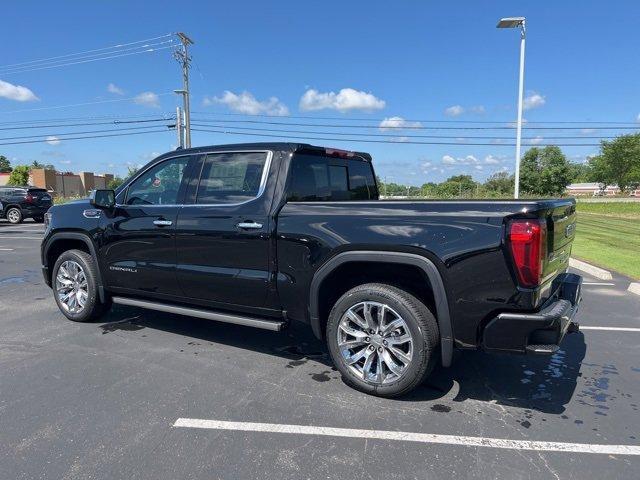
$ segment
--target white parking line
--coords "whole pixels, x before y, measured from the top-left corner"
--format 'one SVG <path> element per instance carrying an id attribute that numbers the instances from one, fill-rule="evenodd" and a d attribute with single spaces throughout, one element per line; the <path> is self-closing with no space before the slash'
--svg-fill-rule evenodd
<path id="1" fill-rule="evenodd" d="M 582 285 L 589 285 L 608 286 L 615 286 L 615 284 L 614 283 L 600 282 L 583 282 Z"/>
<path id="2" fill-rule="evenodd" d="M 592 326 L 586 326 L 580 325 L 580 330 L 584 330 L 607 331 L 617 331 L 636 332 L 640 332 L 640 328 L 628 327 L 614 327 Z"/>
<path id="3" fill-rule="evenodd" d="M 614 445 L 569 443 L 503 439 L 495 438 L 448 435 L 394 431 L 353 429 L 299 425 L 239 422 L 183 418 L 178 418 L 173 426 L 190 428 L 239 431 L 263 432 L 281 434 L 315 435 L 320 436 L 343 437 L 362 439 L 371 439 L 466 446 L 521 450 L 567 452 L 618 455 L 640 455 L 640 446 L 632 445 Z"/>
<path id="4" fill-rule="evenodd" d="M 10 248 L 0 248 L 0 251 L 14 251 L 14 249 Z"/>
<path id="5" fill-rule="evenodd" d="M 16 236 L 8 236 L 3 239 L 19 239 L 38 240 L 42 240 L 43 237 L 34 237 Z M 0 238 L 3 238 L 3 237 L 0 234 Z"/>

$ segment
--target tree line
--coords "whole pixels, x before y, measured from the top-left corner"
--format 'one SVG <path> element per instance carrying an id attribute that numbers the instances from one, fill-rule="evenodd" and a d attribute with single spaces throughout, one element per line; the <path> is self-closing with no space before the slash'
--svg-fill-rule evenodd
<path id="1" fill-rule="evenodd" d="M 583 163 L 570 162 L 558 146 L 533 147 L 524 154 L 520 164 L 520 190 L 524 196 L 559 196 L 565 193 L 566 186 L 572 183 L 593 182 L 601 184 L 603 188 L 609 185 L 617 185 L 623 193 L 637 189 L 640 185 L 640 133 L 620 136 L 610 141 L 602 141 L 599 154 L 589 158 Z M 501 198 L 514 196 L 514 175 L 506 172 L 493 173 L 485 182 L 476 182 L 471 175 L 453 175 L 441 183 L 428 182 L 419 187 L 399 184 L 391 182 L 387 183 L 378 179 L 379 191 L 383 196 L 419 196 L 437 198 Z"/>

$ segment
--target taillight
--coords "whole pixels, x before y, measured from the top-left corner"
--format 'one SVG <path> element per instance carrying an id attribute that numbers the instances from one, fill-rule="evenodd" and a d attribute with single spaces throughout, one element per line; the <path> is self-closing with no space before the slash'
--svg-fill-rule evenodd
<path id="1" fill-rule="evenodd" d="M 25 198 L 25 201 L 28 203 L 35 203 L 33 202 L 37 199 L 35 197 L 30 194 L 27 194 Z"/>
<path id="2" fill-rule="evenodd" d="M 355 156 L 355 152 L 349 151 L 338 149 L 330 148 L 326 148 L 324 153 L 328 156 L 342 158 L 352 158 Z"/>
<path id="3" fill-rule="evenodd" d="M 542 277 L 544 260 L 546 255 L 546 226 L 542 221 L 536 220 L 526 220 L 514 220 L 509 224 L 508 237 L 508 242 L 518 279 L 519 284 L 523 287 L 534 287 L 540 284 Z"/>

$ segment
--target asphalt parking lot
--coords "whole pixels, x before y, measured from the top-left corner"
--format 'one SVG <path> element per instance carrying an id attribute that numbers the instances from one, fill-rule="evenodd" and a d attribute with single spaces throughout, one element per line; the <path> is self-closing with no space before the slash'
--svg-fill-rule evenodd
<path id="1" fill-rule="evenodd" d="M 387 400 L 364 395 L 345 386 L 332 366 L 324 346 L 303 326 L 277 333 L 119 306 L 100 322 L 75 325 L 60 314 L 40 274 L 39 249 L 43 226 L 29 222 L 14 227 L 0 220 L 0 477 L 15 479 L 159 479 L 448 478 L 640 478 L 640 297 L 625 291 L 629 280 L 616 276 L 609 283 L 586 276 L 580 317 L 581 332 L 567 336 L 560 351 L 552 357 L 507 356 L 473 352 L 459 353 L 451 369 L 438 369 L 425 385 L 403 399 Z"/>

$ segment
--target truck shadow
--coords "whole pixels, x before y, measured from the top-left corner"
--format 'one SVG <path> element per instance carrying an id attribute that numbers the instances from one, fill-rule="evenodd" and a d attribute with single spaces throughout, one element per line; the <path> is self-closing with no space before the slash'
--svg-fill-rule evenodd
<path id="1" fill-rule="evenodd" d="M 457 354 L 452 367 L 436 369 L 422 387 L 401 399 L 406 401 L 433 400 L 444 397 L 451 398 L 453 402 L 461 402 L 470 399 L 533 410 L 545 413 L 561 414 L 574 395 L 580 374 L 580 368 L 586 352 L 586 346 L 583 333 L 575 333 L 566 336 L 559 350 L 552 356 L 493 354 L 477 351 L 464 351 Z"/>
<path id="2" fill-rule="evenodd" d="M 555 414 L 562 413 L 575 392 L 586 347 L 582 333 L 567 335 L 559 351 L 551 357 L 498 354 L 491 354 L 479 351 L 462 351 L 457 354 L 452 367 L 448 368 L 437 367 L 425 383 L 409 394 L 396 400 L 406 402 L 427 402 L 436 401 L 461 402 L 473 400 Z M 188 339 L 215 344 L 223 344 L 283 358 L 289 360 L 284 368 L 293 368 L 308 362 L 319 363 L 331 369 L 333 365 L 324 342 L 317 340 L 306 325 L 294 324 L 284 332 L 274 332 L 186 317 L 121 306 L 115 306 L 106 318 L 109 322 L 99 325 L 104 334 L 118 330 L 134 331 L 146 328 L 165 331 Z"/>

